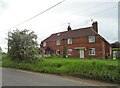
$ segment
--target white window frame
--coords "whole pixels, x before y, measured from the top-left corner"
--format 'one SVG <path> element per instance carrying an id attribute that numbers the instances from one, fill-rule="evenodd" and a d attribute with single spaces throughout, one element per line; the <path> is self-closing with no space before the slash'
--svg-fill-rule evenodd
<path id="1" fill-rule="evenodd" d="M 95 48 L 90 48 L 89 51 L 89 55 L 95 55 L 96 53 L 96 52 Z"/>
<path id="2" fill-rule="evenodd" d="M 43 42 L 43 47 L 46 47 L 46 42 Z"/>
<path id="3" fill-rule="evenodd" d="M 95 42 L 95 36 L 93 35 L 91 36 L 89 36 L 88 39 L 89 43 Z"/>
<path id="4" fill-rule="evenodd" d="M 72 49 L 68 49 L 67 51 L 67 55 L 70 56 L 72 55 Z"/>
<path id="5" fill-rule="evenodd" d="M 70 44 L 72 44 L 72 38 L 68 38 L 70 39 L 67 39 L 67 43 Z"/>
<path id="6" fill-rule="evenodd" d="M 60 52 L 60 50 L 56 50 L 56 54 L 59 55 L 61 54 L 57 52 Z"/>
<path id="7" fill-rule="evenodd" d="M 60 39 L 59 41 L 58 39 L 56 42 L 56 45 L 60 45 L 61 43 Z"/>

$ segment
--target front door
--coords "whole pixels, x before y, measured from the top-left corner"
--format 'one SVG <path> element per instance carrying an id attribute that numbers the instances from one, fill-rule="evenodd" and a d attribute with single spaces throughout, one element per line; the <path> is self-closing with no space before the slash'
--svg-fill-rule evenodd
<path id="1" fill-rule="evenodd" d="M 84 49 L 80 49 L 80 58 L 84 58 Z"/>

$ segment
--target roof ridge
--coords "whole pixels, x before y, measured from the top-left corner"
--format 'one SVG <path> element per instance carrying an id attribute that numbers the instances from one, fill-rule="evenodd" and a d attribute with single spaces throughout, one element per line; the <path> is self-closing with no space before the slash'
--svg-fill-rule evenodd
<path id="1" fill-rule="evenodd" d="M 59 33 L 63 33 L 68 32 L 81 30 L 86 29 L 92 28 L 92 26 L 88 27 L 87 27 L 75 29 L 68 31 L 64 31 L 51 34 L 54 35 Z"/>
<path id="2" fill-rule="evenodd" d="M 72 37 L 72 38 L 75 37 L 90 36 L 88 35 L 95 34 L 99 34 L 97 33 L 96 33 L 92 27 L 91 26 L 89 27 L 81 28 L 68 31 L 59 32 L 57 33 L 51 34 L 51 36 L 50 36 L 43 41 L 50 41 L 53 40 L 51 41 L 55 40 L 54 41 L 58 39 L 64 39 Z M 58 34 L 59 34 L 59 35 L 58 36 Z"/>

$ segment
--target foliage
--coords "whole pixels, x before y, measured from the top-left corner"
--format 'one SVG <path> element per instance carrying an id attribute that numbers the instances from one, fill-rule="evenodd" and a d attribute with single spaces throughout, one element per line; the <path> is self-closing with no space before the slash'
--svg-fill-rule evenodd
<path id="1" fill-rule="evenodd" d="M 66 46 L 64 46 L 63 49 L 63 58 L 66 58 Z"/>
<path id="2" fill-rule="evenodd" d="M 0 46 L 0 62 L 2 59 L 2 48 Z"/>
<path id="3" fill-rule="evenodd" d="M 120 42 L 115 42 L 111 44 L 113 48 L 120 48 Z"/>
<path id="4" fill-rule="evenodd" d="M 14 63 L 14 62 L 9 60 L 8 58 L 8 60 L 4 60 L 3 62 L 3 66 L 5 67 L 9 67 L 21 69 L 28 70 L 36 72 L 40 72 L 56 74 L 63 75 L 70 75 L 82 78 L 86 78 L 97 79 L 107 81 L 114 82 L 116 83 L 120 81 L 120 76 L 118 70 L 120 70 L 120 67 L 118 67 L 118 60 L 100 60 L 90 59 L 92 60 L 86 59 L 77 59 L 73 58 L 69 59 L 64 58 L 60 59 L 56 58 L 52 59 L 54 58 L 47 59 L 49 58 L 45 59 L 47 58 L 43 58 L 38 61 L 35 61 L 37 62 L 30 64 L 31 63 L 19 62 Z"/>
<path id="5" fill-rule="evenodd" d="M 117 53 L 113 53 L 113 58 L 118 58 L 116 59 L 120 58 L 120 48 L 113 48 L 111 49 Z"/>
<path id="6" fill-rule="evenodd" d="M 2 52 L 2 48 L 0 46 L 0 52 Z"/>
<path id="7" fill-rule="evenodd" d="M 10 58 L 9 57 L 7 53 L 2 53 L 2 60 Z"/>
<path id="8" fill-rule="evenodd" d="M 120 51 L 120 48 L 112 48 L 113 51 Z"/>
<path id="9" fill-rule="evenodd" d="M 35 52 L 36 54 L 35 49 L 37 47 L 37 43 L 36 38 L 37 40 L 37 36 L 36 33 L 35 35 L 33 31 L 29 32 L 31 31 L 25 29 L 25 30 L 20 31 L 17 29 L 12 32 L 9 32 L 8 35 L 8 52 L 9 56 L 13 59 L 11 60 L 23 61 L 21 60 L 27 61 L 31 61 L 36 59 L 35 56 Z"/>
<path id="10" fill-rule="evenodd" d="M 37 47 L 35 49 L 35 54 L 38 55 L 40 54 L 40 49 L 41 48 Z"/>

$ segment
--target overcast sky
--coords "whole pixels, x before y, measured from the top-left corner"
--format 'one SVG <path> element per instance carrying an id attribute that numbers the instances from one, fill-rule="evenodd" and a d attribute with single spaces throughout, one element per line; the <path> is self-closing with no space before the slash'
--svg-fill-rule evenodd
<path id="1" fill-rule="evenodd" d="M 117 41 L 118 39 L 118 1 L 120 0 L 102 0 L 104 1 L 98 0 L 66 0 L 57 6 L 48 11 L 41 15 L 40 15 L 33 19 L 20 25 L 16 26 L 18 24 L 36 15 L 61 1 L 63 0 L 0 0 L 0 46 L 2 47 L 3 51 L 7 51 L 7 40 L 4 38 L 7 38 L 7 32 L 10 30 L 15 30 L 15 27 L 21 30 L 26 29 L 33 30 L 38 36 L 38 43 L 39 43 L 47 37 L 54 33 L 65 31 L 67 30 L 68 23 L 70 23 L 73 30 L 77 28 L 79 28 L 91 26 L 91 19 L 93 19 L 93 21 L 98 21 L 99 29 L 99 34 L 104 37 L 107 41 L 111 43 Z"/>

